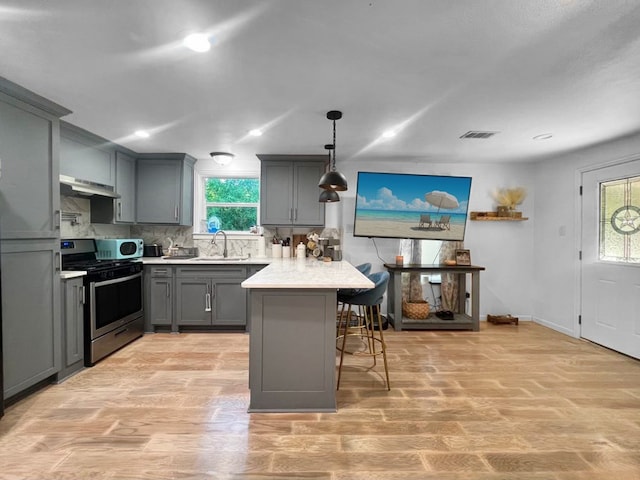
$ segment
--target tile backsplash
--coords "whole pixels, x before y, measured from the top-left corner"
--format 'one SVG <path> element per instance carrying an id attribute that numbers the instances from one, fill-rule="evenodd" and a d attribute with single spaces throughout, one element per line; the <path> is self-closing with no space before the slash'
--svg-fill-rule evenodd
<path id="1" fill-rule="evenodd" d="M 210 239 L 193 239 L 193 227 L 158 225 L 130 225 L 96 224 L 91 223 L 90 203 L 89 199 L 79 197 L 61 196 L 61 209 L 64 214 L 64 218 L 74 217 L 74 221 L 63 219 L 61 227 L 61 238 L 142 238 L 146 244 L 161 244 L 166 252 L 170 244 L 170 238 L 174 245 L 189 247 L 198 247 L 200 255 L 205 256 L 221 255 L 223 253 L 222 236 L 218 236 L 214 245 Z M 265 237 L 256 236 L 248 238 L 237 238 L 229 237 L 227 244 L 228 254 L 232 256 L 245 256 L 249 254 L 254 257 L 259 255 L 258 241 L 265 241 Z"/>

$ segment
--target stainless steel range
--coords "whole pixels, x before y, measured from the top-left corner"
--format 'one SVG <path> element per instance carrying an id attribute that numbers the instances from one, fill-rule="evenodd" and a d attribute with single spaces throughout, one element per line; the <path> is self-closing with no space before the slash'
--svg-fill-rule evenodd
<path id="1" fill-rule="evenodd" d="M 84 345 L 85 366 L 93 366 L 96 362 L 143 335 L 144 326 L 143 309 L 142 263 L 132 260 L 97 260 L 96 255 L 97 249 L 95 239 L 61 239 L 62 270 L 87 271 L 84 280 Z"/>

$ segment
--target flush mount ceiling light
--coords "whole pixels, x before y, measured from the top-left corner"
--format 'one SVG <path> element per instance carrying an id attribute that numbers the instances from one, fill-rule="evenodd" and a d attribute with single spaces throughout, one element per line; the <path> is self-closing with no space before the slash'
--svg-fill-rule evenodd
<path id="1" fill-rule="evenodd" d="M 201 53 L 205 52 L 209 50 L 211 46 L 208 35 L 200 33 L 196 33 L 187 36 L 183 41 L 183 45 L 191 50 L 196 52 Z"/>
<path id="2" fill-rule="evenodd" d="M 262 136 L 263 132 L 259 129 L 253 129 L 249 131 L 249 135 L 252 136 L 257 137 Z"/>
<path id="3" fill-rule="evenodd" d="M 332 163 L 331 170 L 323 175 L 320 180 L 318 186 L 324 190 L 341 191 L 346 191 L 348 188 L 346 177 L 336 170 L 336 120 L 342 119 L 342 112 L 338 111 L 329 111 L 326 116 L 330 120 L 333 122 L 333 144 L 331 144 L 330 153 L 332 153 Z"/>
<path id="4" fill-rule="evenodd" d="M 216 163 L 222 166 L 224 166 L 228 164 L 232 161 L 235 156 L 234 154 L 226 152 L 211 152 L 210 155 Z"/>

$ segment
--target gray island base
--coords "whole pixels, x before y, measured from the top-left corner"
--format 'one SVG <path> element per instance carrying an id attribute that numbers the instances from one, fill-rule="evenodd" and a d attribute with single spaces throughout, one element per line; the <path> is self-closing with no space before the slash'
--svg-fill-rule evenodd
<path id="1" fill-rule="evenodd" d="M 337 411 L 335 387 L 336 292 L 338 288 L 371 288 L 374 284 L 347 262 L 320 262 L 316 260 L 299 260 L 294 258 L 275 261 L 242 283 L 243 288 L 250 288 L 251 325 L 249 363 L 250 412 L 333 412 Z"/>

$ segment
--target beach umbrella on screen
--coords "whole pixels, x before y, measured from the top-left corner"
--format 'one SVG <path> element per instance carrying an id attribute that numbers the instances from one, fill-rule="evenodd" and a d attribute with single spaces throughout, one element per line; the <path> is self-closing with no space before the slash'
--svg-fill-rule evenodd
<path id="1" fill-rule="evenodd" d="M 459 207 L 459 203 L 456 197 L 449 193 L 443 191 L 439 191 L 435 190 L 430 192 L 425 195 L 425 200 L 430 204 L 437 207 L 439 212 L 440 209 L 454 209 Z"/>

